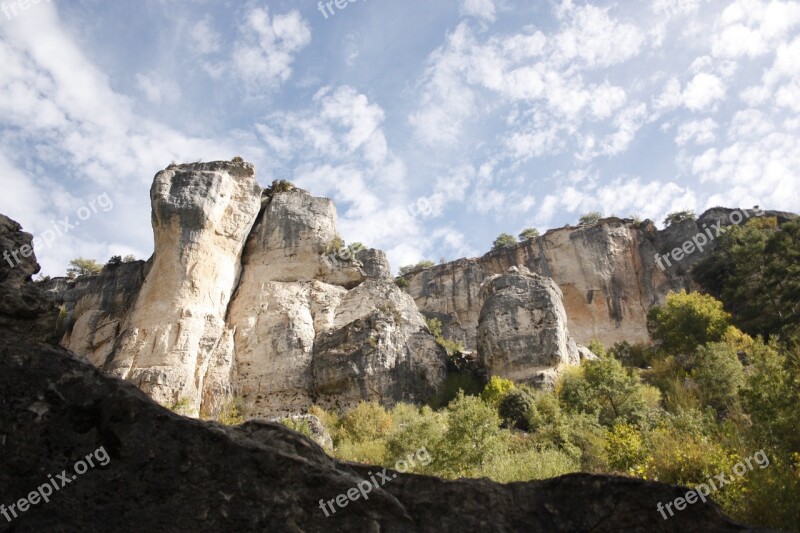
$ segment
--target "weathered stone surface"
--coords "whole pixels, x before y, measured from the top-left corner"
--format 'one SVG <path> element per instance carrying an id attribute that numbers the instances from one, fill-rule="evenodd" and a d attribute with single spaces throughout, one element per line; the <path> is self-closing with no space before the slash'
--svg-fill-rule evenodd
<path id="1" fill-rule="evenodd" d="M 165 406 L 188 399 L 193 415 L 213 416 L 235 395 L 243 397 L 244 415 L 251 418 L 301 413 L 315 401 L 326 405 L 348 405 L 368 399 L 425 401 L 444 378 L 445 356 L 434 341 L 412 299 L 395 286 L 384 252 L 365 248 L 353 254 L 346 246 L 336 250 L 336 213 L 333 203 L 296 188 L 284 192 L 260 190 L 250 164 L 218 162 L 171 166 L 156 176 L 151 192 L 156 250 L 152 260 L 104 268 L 103 273 L 71 282 L 60 279 L 43 284 L 53 302 L 63 306 L 66 316 L 61 328 L 61 343 L 114 375 L 127 379 Z M 336 346 L 357 331 L 377 344 L 358 351 L 349 344 Z M 369 332 L 355 326 L 373 316 Z"/>
<path id="2" fill-rule="evenodd" d="M 580 358 L 577 346 L 567 330 L 567 317 L 561 301 L 562 297 L 560 289 L 551 279 L 512 267 L 513 272 L 488 279 L 483 290 L 483 303 L 478 326 L 478 353 L 489 374 L 539 386 L 552 387 L 559 372 L 566 366 L 579 364 Z"/>
<path id="3" fill-rule="evenodd" d="M 155 248 L 153 263 L 133 307 L 124 324 L 113 355 L 103 368 L 112 374 L 131 381 L 160 403 L 169 404 L 187 397 L 195 411 L 200 411 L 206 373 L 209 366 L 216 366 L 215 350 L 225 331 L 225 318 L 229 302 L 240 276 L 242 247 L 261 207 L 261 190 L 255 180 L 253 166 L 246 163 L 215 162 L 172 166 L 157 174 L 151 188 L 152 213 Z"/>
<path id="4" fill-rule="evenodd" d="M 0 329 L 4 334 L 12 332 L 28 340 L 41 341 L 54 339 L 56 334 L 55 328 L 58 318 L 58 313 L 54 305 L 42 298 L 39 287 L 31 283 L 31 277 L 40 270 L 32 248 L 32 235 L 21 231 L 21 225 L 5 216 L 0 214 L 0 252 L 3 256 L 0 260 Z"/>
<path id="5" fill-rule="evenodd" d="M 686 221 L 658 231 L 650 220 L 637 225 L 631 219 L 605 218 L 597 225 L 551 229 L 541 236 L 509 248 L 492 251 L 479 258 L 458 260 L 405 275 L 410 284 L 407 290 L 424 314 L 441 313 L 454 315 L 452 337 L 462 341 L 468 350 L 477 346 L 477 328 L 482 306 L 481 287 L 487 277 L 504 273 L 512 266 L 523 266 L 538 274 L 552 278 L 561 289 L 570 332 L 578 343 L 587 344 L 595 338 L 608 346 L 620 341 L 647 342 L 646 315 L 651 306 L 662 303 L 669 291 L 695 288 L 689 274 L 692 266 L 714 249 L 717 241 L 711 241 L 708 247 L 663 270 L 656 265 L 655 254 L 668 253 L 718 221 L 729 226 L 732 209 L 716 208 L 707 211 L 695 221 Z M 790 213 L 767 211 L 763 215 L 785 220 L 797 217 Z"/>

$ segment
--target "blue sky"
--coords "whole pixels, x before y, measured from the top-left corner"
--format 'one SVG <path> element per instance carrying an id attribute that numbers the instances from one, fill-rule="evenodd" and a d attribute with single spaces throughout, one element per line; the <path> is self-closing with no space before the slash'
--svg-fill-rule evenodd
<path id="1" fill-rule="evenodd" d="M 261 185 L 284 178 L 337 203 L 341 236 L 387 251 L 394 268 L 426 258 L 474 256 L 485 252 L 499 233 L 564 226 L 588 211 L 661 220 L 667 212 L 720 205 L 800 210 L 800 2 L 672 0 L 609 2 L 494 0 L 358 0 L 323 14 L 313 0 L 244 2 L 196 1 L 42 1 L 32 5 L 6 0 L 0 14 L 0 210 L 35 235 L 56 235 L 46 247 L 41 239 L 36 252 L 46 274 L 61 274 L 70 258 L 134 254 L 145 259 L 153 251 L 148 189 L 155 173 L 170 163 L 243 157 L 255 164 Z M 114 208 L 87 210 L 88 204 L 106 194 Z"/>

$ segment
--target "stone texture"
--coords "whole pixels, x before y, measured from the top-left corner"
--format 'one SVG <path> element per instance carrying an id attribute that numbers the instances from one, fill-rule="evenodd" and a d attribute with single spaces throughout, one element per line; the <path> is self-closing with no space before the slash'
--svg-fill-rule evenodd
<path id="1" fill-rule="evenodd" d="M 365 248 L 354 254 L 347 248 L 336 249 L 336 211 L 332 202 L 296 188 L 286 191 L 262 190 L 256 183 L 251 164 L 218 162 L 172 166 L 156 175 L 151 191 L 155 252 L 151 260 L 105 268 L 101 274 L 70 281 L 59 279 L 41 285 L 54 303 L 63 306 L 66 316 L 59 330 L 62 346 L 72 349 L 111 374 L 128 380 L 164 406 L 188 399 L 190 414 L 213 418 L 233 396 L 242 396 L 246 418 L 297 414 L 314 404 L 347 406 L 362 400 L 379 399 L 389 404 L 399 401 L 425 401 L 445 377 L 445 354 L 434 341 L 412 299 L 395 286 L 384 252 Z M 356 349 L 353 343 L 361 341 L 367 344 Z"/>
<path id="2" fill-rule="evenodd" d="M 167 405 L 187 397 L 196 413 L 200 410 L 207 367 L 218 365 L 215 359 L 217 343 L 224 336 L 227 307 L 240 276 L 241 254 L 247 234 L 255 221 L 261 206 L 261 189 L 256 183 L 252 164 L 217 162 L 172 166 L 156 175 L 150 191 L 155 248 L 152 266 L 124 323 L 113 356 L 103 367 L 111 374 L 129 380 L 159 402 Z"/>
<path id="3" fill-rule="evenodd" d="M 558 286 L 549 278 L 511 267 L 511 273 L 487 279 L 483 289 L 483 300 L 477 332 L 478 354 L 490 374 L 538 386 L 552 387 L 559 372 L 566 366 L 580 364 L 579 349 L 567 330 L 567 317 L 561 301 L 562 295 Z"/>
<path id="4" fill-rule="evenodd" d="M 405 275 L 410 285 L 406 290 L 415 300 L 421 311 L 427 315 L 437 313 L 451 316 L 451 337 L 462 341 L 467 349 L 472 350 L 477 346 L 477 329 L 482 307 L 481 288 L 487 277 L 504 273 L 512 266 L 525 267 L 538 274 L 552 278 L 561 290 L 570 332 L 578 343 L 586 344 L 595 339 L 609 346 L 624 340 L 632 343 L 649 341 L 646 326 L 646 314 L 651 306 L 662 303 L 669 292 L 695 288 L 689 274 L 692 266 L 713 250 L 716 244 L 715 240 L 702 252 L 697 252 L 662 271 L 655 263 L 654 255 L 669 252 L 717 221 L 729 226 L 732 209 L 716 208 L 707 211 L 695 221 L 686 221 L 658 231 L 649 220 L 637 225 L 631 219 L 605 218 L 596 226 L 566 227 L 547 231 L 544 235 L 509 248 L 492 251 L 479 258 L 462 259 Z M 762 216 L 776 216 L 780 221 L 797 217 L 790 213 L 767 211 Z"/>

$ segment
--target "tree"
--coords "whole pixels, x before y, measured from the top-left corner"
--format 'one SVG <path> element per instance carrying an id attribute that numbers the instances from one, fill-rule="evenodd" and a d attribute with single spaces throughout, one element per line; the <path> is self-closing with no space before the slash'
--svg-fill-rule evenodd
<path id="1" fill-rule="evenodd" d="M 537 238 L 540 234 L 536 228 L 527 228 L 522 231 L 519 235 L 519 241 L 523 242 Z"/>
<path id="2" fill-rule="evenodd" d="M 726 308 L 733 316 L 735 324 L 750 335 L 789 335 L 800 328 L 800 222 L 794 221 L 779 226 L 774 218 L 753 219 L 743 226 L 733 225 L 717 240 L 718 245 L 713 254 L 696 265 L 692 272 L 693 279 L 708 292 L 721 300 Z"/>
<path id="3" fill-rule="evenodd" d="M 601 213 L 596 211 L 592 211 L 583 215 L 579 218 L 579 225 L 583 226 L 586 225 L 590 226 L 597 225 L 602 217 Z"/>
<path id="4" fill-rule="evenodd" d="M 125 263 L 135 262 L 137 260 L 135 256 L 131 254 L 129 254 L 122 258 L 122 262 Z"/>
<path id="5" fill-rule="evenodd" d="M 443 471 L 455 477 L 481 470 L 486 463 L 503 452 L 506 446 L 506 438 L 499 426 L 500 419 L 495 409 L 489 406 L 477 397 L 465 395 L 460 391 L 455 400 L 447 406 L 447 427 L 441 447 L 434 456 L 434 461 L 441 461 Z"/>
<path id="6" fill-rule="evenodd" d="M 649 310 L 647 317 L 647 328 L 652 338 L 659 343 L 660 347 L 668 353 L 676 355 L 689 355 L 694 353 L 698 346 L 711 342 L 717 342 L 722 339 L 731 323 L 731 317 L 723 308 L 722 303 L 709 295 L 683 290 L 679 293 L 669 293 L 663 306 L 655 306 Z"/>
<path id="7" fill-rule="evenodd" d="M 67 270 L 67 277 L 71 279 L 81 276 L 100 273 L 102 269 L 102 267 L 96 260 L 79 257 L 70 261 L 70 266 Z"/>
<path id="8" fill-rule="evenodd" d="M 399 270 L 399 274 L 402 276 L 409 273 L 419 270 L 430 268 L 436 265 L 432 260 L 422 260 L 416 264 L 403 266 Z"/>
<path id="9" fill-rule="evenodd" d="M 511 235 L 507 233 L 502 233 L 495 239 L 493 243 L 492 250 L 495 250 L 512 247 L 517 244 L 517 240 Z"/>
<path id="10" fill-rule="evenodd" d="M 574 412 L 596 413 L 601 424 L 611 427 L 616 423 L 640 423 L 660 399 L 656 389 L 642 384 L 637 375 L 629 374 L 619 361 L 610 356 L 594 361 L 587 361 L 579 370 L 568 373 L 562 378 L 558 388 L 559 398 L 566 407 Z"/>
<path id="11" fill-rule="evenodd" d="M 731 410 L 738 401 L 740 388 L 744 385 L 745 379 L 743 367 L 739 360 L 736 352 L 728 343 L 709 343 L 698 348 L 695 366 L 692 370 L 691 376 L 700 386 L 701 393 L 706 404 L 714 408 L 718 413 L 723 414 Z"/>
<path id="12" fill-rule="evenodd" d="M 683 210 L 670 213 L 666 216 L 663 222 L 665 227 L 676 223 L 679 223 L 686 220 L 696 220 L 696 214 L 691 210 Z"/>
<path id="13" fill-rule="evenodd" d="M 529 429 L 528 418 L 528 414 L 534 404 L 535 399 L 531 392 L 523 388 L 515 388 L 505 394 L 500 401 L 498 408 L 498 413 L 503 420 L 507 427 L 512 427 L 526 431 Z"/>

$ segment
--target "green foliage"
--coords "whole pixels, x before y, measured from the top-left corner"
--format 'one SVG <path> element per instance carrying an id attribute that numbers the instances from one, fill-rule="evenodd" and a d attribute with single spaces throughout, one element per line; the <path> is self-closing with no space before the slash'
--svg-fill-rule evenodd
<path id="1" fill-rule="evenodd" d="M 669 293 L 663 306 L 654 306 L 649 310 L 647 318 L 647 327 L 651 336 L 659 345 L 662 350 L 674 354 L 693 354 L 699 345 L 721 340 L 731 323 L 731 317 L 723 308 L 722 303 L 711 296 L 695 292 L 687 293 L 683 290 L 679 293 Z"/>
<path id="2" fill-rule="evenodd" d="M 575 412 L 593 413 L 597 415 L 601 424 L 611 427 L 616 423 L 641 423 L 659 402 L 660 398 L 656 390 L 641 383 L 638 377 L 628 373 L 619 361 L 610 356 L 596 361 L 586 361 L 581 368 L 566 373 L 562 378 L 557 389 L 560 399 L 568 410 Z"/>
<path id="3" fill-rule="evenodd" d="M 79 257 L 70 261 L 70 266 L 67 270 L 67 277 L 73 279 L 82 276 L 100 273 L 102 269 L 102 267 L 96 260 Z"/>
<path id="4" fill-rule="evenodd" d="M 679 223 L 686 220 L 696 220 L 696 214 L 691 210 L 683 210 L 670 213 L 666 216 L 663 222 L 664 226 L 669 226 L 673 224 Z"/>
<path id="5" fill-rule="evenodd" d="M 445 349 L 448 355 L 452 356 L 456 353 L 463 351 L 463 344 L 459 341 L 443 337 L 442 322 L 435 318 L 431 318 L 426 321 L 428 327 L 436 342 Z"/>
<path id="6" fill-rule="evenodd" d="M 392 426 L 392 418 L 385 408 L 373 400 L 372 402 L 361 403 L 355 408 L 345 414 L 342 420 L 339 435 L 340 438 L 347 439 L 353 442 L 362 442 L 374 440 L 384 437 Z"/>
<path id="7" fill-rule="evenodd" d="M 429 407 L 418 408 L 404 404 L 399 404 L 392 410 L 392 416 L 395 421 L 395 426 L 392 430 L 387 440 L 388 457 L 398 458 L 405 457 L 423 448 L 430 451 L 436 451 L 440 449 L 447 424 L 445 413 L 435 412 Z M 421 473 L 433 473 L 429 467 L 418 464 L 413 471 Z"/>
<path id="8" fill-rule="evenodd" d="M 466 396 L 460 391 L 455 400 L 448 405 L 448 426 L 445 432 L 442 447 L 438 449 L 434 461 L 440 464 L 441 471 L 447 473 L 451 477 L 463 477 L 480 470 L 491 460 L 503 453 L 508 436 L 499 427 L 500 419 L 496 411 L 478 398 L 473 396 Z"/>
<path id="9" fill-rule="evenodd" d="M 631 344 L 626 341 L 622 341 L 614 344 L 609 350 L 609 354 L 623 363 L 623 365 L 630 367 L 645 368 L 649 365 L 653 357 L 653 352 L 648 346 L 641 344 Z"/>
<path id="10" fill-rule="evenodd" d="M 221 408 L 217 418 L 217 421 L 223 424 L 233 426 L 242 424 L 245 420 L 243 415 L 244 399 L 239 395 L 228 400 Z"/>
<path id="11" fill-rule="evenodd" d="M 526 228 L 518 236 L 520 241 L 523 242 L 534 239 L 540 236 L 538 229 L 534 228 Z"/>
<path id="12" fill-rule="evenodd" d="M 545 479 L 580 471 L 581 467 L 580 461 L 560 450 L 552 449 L 539 450 L 534 448 L 517 453 L 509 453 L 497 455 L 485 465 L 482 474 L 497 482 L 504 483 Z"/>
<path id="13" fill-rule="evenodd" d="M 426 269 L 435 266 L 435 262 L 430 260 L 422 260 L 416 264 L 403 266 L 399 270 L 400 277 L 406 274 L 420 270 Z"/>
<path id="14" fill-rule="evenodd" d="M 112 267 L 120 265 L 123 261 L 121 256 L 117 255 L 111 257 L 107 263 L 107 266 L 111 266 Z"/>
<path id="15" fill-rule="evenodd" d="M 176 413 L 185 416 L 191 416 L 192 412 L 191 402 L 190 398 L 186 397 L 180 397 L 180 398 L 168 406 L 167 408 Z"/>
<path id="16" fill-rule="evenodd" d="M 498 413 L 506 426 L 527 431 L 529 427 L 528 414 L 534 404 L 535 398 L 533 394 L 525 388 L 514 388 L 503 395 L 498 406 Z"/>
<path id="17" fill-rule="evenodd" d="M 131 254 L 128 254 L 122 258 L 122 262 L 125 263 L 129 263 L 134 262 L 137 260 L 135 256 Z"/>
<path id="18" fill-rule="evenodd" d="M 270 186 L 265 189 L 264 194 L 270 198 L 274 196 L 274 194 L 279 193 L 288 192 L 293 190 L 297 187 L 294 184 L 286 180 L 273 180 Z"/>
<path id="19" fill-rule="evenodd" d="M 515 387 L 514 383 L 510 380 L 502 378 L 498 376 L 493 376 L 484 388 L 480 395 L 482 400 L 491 406 L 496 407 L 498 406 L 503 396 L 508 392 L 514 389 Z"/>
<path id="20" fill-rule="evenodd" d="M 349 250 L 354 254 L 360 251 L 365 249 L 365 247 L 363 243 L 359 242 L 354 242 L 349 245 L 348 246 Z"/>
<path id="21" fill-rule="evenodd" d="M 744 372 L 735 350 L 726 343 L 711 343 L 700 347 L 697 352 L 695 366 L 691 373 L 693 379 L 700 385 L 705 404 L 713 407 L 721 414 L 727 412 L 735 407 L 739 398 L 739 390 L 744 384 Z"/>
<path id="22" fill-rule="evenodd" d="M 754 219 L 741 226 L 731 226 L 717 241 L 718 245 L 713 254 L 695 266 L 692 272 L 694 279 L 709 293 L 722 300 L 727 310 L 733 315 L 735 324 L 749 334 L 768 336 L 779 334 L 787 335 L 800 330 L 800 221 L 787 222 L 778 228 L 775 219 Z"/>
<path id="23" fill-rule="evenodd" d="M 323 255 L 328 255 L 337 253 L 345 247 L 345 241 L 337 234 L 327 243 L 324 250 Z"/>
<path id="24" fill-rule="evenodd" d="M 279 423 L 313 440 L 314 438 L 314 434 L 308 420 L 301 418 L 284 417 L 278 420 Z"/>
<path id="25" fill-rule="evenodd" d="M 231 159 L 231 161 L 232 163 L 237 164 L 242 164 L 244 163 L 244 159 L 243 158 L 239 156 L 236 156 Z"/>
<path id="26" fill-rule="evenodd" d="M 496 250 L 513 247 L 517 244 L 517 240 L 510 234 L 506 233 L 502 233 L 493 241 L 492 250 Z"/>
<path id="27" fill-rule="evenodd" d="M 579 217 L 579 225 L 584 226 L 593 226 L 598 224 L 602 217 L 601 213 L 596 211 L 592 211 L 583 215 Z"/>
<path id="28" fill-rule="evenodd" d="M 397 286 L 402 289 L 402 288 L 406 288 L 410 286 L 410 282 L 404 278 L 400 276 L 397 276 L 394 281 L 396 285 Z"/>
<path id="29" fill-rule="evenodd" d="M 599 341 L 593 338 L 587 347 L 596 355 L 601 358 L 607 357 L 607 352 L 605 346 Z"/>
<path id="30" fill-rule="evenodd" d="M 634 470 L 637 466 L 642 463 L 646 456 L 646 450 L 644 444 L 643 438 L 638 428 L 628 424 L 615 424 L 608 433 L 607 439 L 605 443 L 609 467 L 615 471 L 622 473 L 627 473 Z"/>

